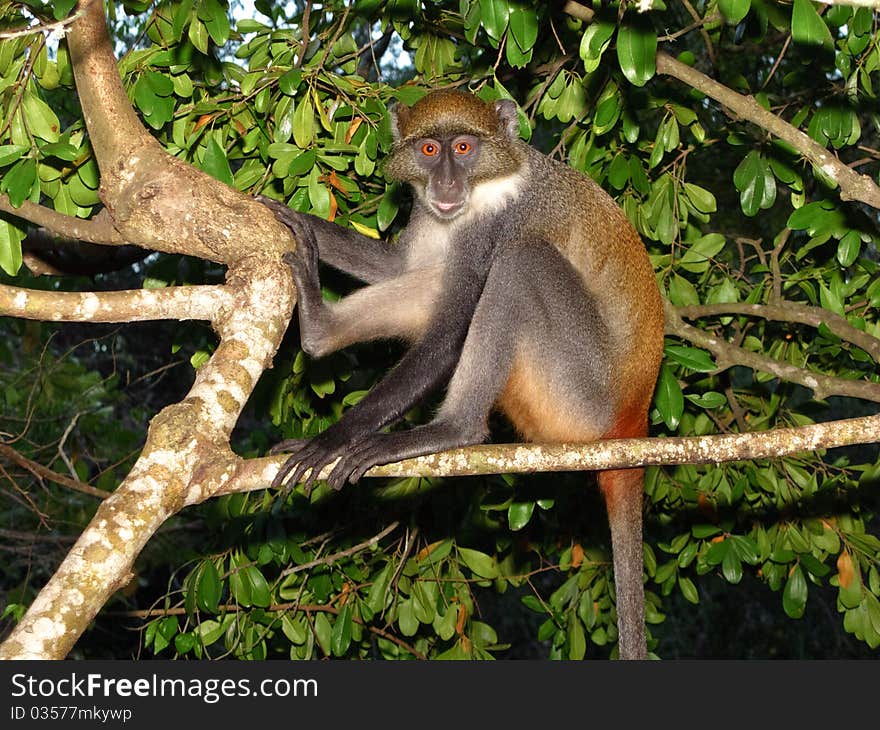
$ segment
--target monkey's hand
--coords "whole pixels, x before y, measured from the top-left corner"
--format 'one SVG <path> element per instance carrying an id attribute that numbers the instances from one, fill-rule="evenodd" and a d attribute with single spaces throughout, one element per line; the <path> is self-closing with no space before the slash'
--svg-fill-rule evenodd
<path id="1" fill-rule="evenodd" d="M 291 454 L 279 470 L 272 483 L 272 488 L 280 487 L 285 481 L 291 486 L 302 481 L 305 494 L 310 493 L 323 468 L 352 448 L 359 440 L 351 435 L 350 430 L 337 423 L 318 435 L 310 439 L 283 441 L 272 448 L 270 453 L 285 452 Z M 346 479 L 337 475 L 335 467 L 327 481 L 335 490 L 339 490 L 344 486 Z"/>
<path id="2" fill-rule="evenodd" d="M 485 436 L 480 432 L 469 433 L 458 426 L 436 421 L 407 431 L 387 433 L 380 432 L 370 433 L 349 444 L 339 455 L 339 459 L 326 479 L 338 491 L 348 482 L 353 484 L 358 482 L 371 467 L 394 462 L 457 447 L 481 443 Z"/>

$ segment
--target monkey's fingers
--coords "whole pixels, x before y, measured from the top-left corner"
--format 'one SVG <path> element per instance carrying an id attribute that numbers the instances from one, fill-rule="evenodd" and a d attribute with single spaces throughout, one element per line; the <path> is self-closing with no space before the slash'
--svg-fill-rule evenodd
<path id="1" fill-rule="evenodd" d="M 296 453 L 302 449 L 311 439 L 306 438 L 304 439 L 289 439 L 281 441 L 269 449 L 268 454 L 273 455 L 280 453 Z"/>
<path id="2" fill-rule="evenodd" d="M 294 468 L 298 463 L 296 457 L 291 457 L 284 462 L 275 476 L 271 484 L 271 488 L 276 489 L 282 486 L 287 476 Z M 290 488 L 297 483 L 293 481 L 289 483 Z"/>

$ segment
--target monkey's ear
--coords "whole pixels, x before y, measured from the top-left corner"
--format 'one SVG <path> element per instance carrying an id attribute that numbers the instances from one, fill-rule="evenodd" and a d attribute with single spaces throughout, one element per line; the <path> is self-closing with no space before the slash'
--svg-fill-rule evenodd
<path id="1" fill-rule="evenodd" d="M 510 138 L 515 139 L 519 137 L 519 121 L 517 107 L 516 103 L 509 99 L 499 99 L 494 102 L 494 107 L 498 120 L 498 130 Z"/>
<path id="2" fill-rule="evenodd" d="M 407 126 L 410 114 L 410 110 L 406 105 L 395 102 L 388 109 L 391 125 L 391 129 L 394 142 L 397 143 L 402 139 L 404 135 L 402 130 Z"/>

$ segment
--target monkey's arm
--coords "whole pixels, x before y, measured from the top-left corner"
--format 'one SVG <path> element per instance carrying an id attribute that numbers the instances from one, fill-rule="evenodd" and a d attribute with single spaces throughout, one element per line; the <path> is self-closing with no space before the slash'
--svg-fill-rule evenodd
<path id="1" fill-rule="evenodd" d="M 445 282 L 434 315 L 423 337 L 406 353 L 397 366 L 335 424 L 309 441 L 290 443 L 292 454 L 276 476 L 272 486 L 279 486 L 290 473 L 290 483 L 297 483 L 308 469 L 312 469 L 304 484 L 307 490 L 311 488 L 320 470 L 374 432 L 400 419 L 407 411 L 448 380 L 456 366 L 475 310 L 480 299 L 491 262 L 495 238 L 484 232 L 482 238 L 484 251 L 475 251 L 472 246 L 466 256 L 453 254 L 444 275 Z M 341 489 L 351 473 L 345 470 L 343 459 L 327 480 L 336 489 Z"/>
<path id="2" fill-rule="evenodd" d="M 390 244 L 386 241 L 374 239 L 315 216 L 298 212 L 273 199 L 258 194 L 257 199 L 272 210 L 277 219 L 295 231 L 297 225 L 307 225 L 314 235 L 320 259 L 331 266 L 367 283 L 374 283 L 395 277 L 403 271 L 405 262 L 403 247 Z"/>

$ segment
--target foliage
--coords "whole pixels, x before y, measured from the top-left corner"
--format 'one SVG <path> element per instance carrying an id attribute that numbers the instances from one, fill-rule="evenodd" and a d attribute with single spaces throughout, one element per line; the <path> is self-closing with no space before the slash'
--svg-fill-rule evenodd
<path id="1" fill-rule="evenodd" d="M 110 3 L 114 19 L 135 39 L 119 65 L 134 106 L 166 150 L 241 190 L 268 195 L 371 236 L 390 235 L 405 221 L 405 197 L 381 175 L 381 161 L 392 142 L 386 109 L 394 102 L 413 103 L 432 85 L 466 85 L 485 99 L 514 98 L 521 104 L 521 131 L 542 149 L 590 175 L 614 194 L 647 244 L 662 290 L 675 307 L 736 303 L 809 305 L 841 315 L 856 329 L 880 338 L 876 211 L 844 201 L 824 170 L 810 166 L 791 145 L 736 117 L 688 86 L 655 73 L 658 47 L 754 99 L 875 180 L 878 172 L 876 86 L 880 64 L 877 17 L 870 9 L 758 0 L 655 4 L 649 13 L 613 3 L 588 22 L 566 15 L 558 3 L 528 4 L 512 0 L 310 2 L 308 34 L 303 38 L 304 3 L 255 3 L 263 19 L 237 18 L 222 0 Z M 148 622 L 144 646 L 161 656 L 463 658 L 505 656 L 513 616 L 526 609 L 540 653 L 557 659 L 609 654 L 616 638 L 609 546 L 599 502 L 576 477 L 545 476 L 533 479 L 404 480 L 334 496 L 319 488 L 309 503 L 301 494 L 224 497 L 201 511 L 215 542 L 172 576 L 161 607 L 179 610 Z M 873 650 L 880 645 L 880 544 L 875 505 L 880 464 L 876 447 L 734 464 L 650 469 L 647 481 L 646 570 L 652 646 L 661 657 L 670 643 L 662 622 L 675 593 L 699 605 L 704 581 L 715 575 L 736 586 L 747 574 L 778 594 L 778 604 L 791 620 L 802 617 L 811 596 L 831 597 L 844 629 Z M 63 42 L 56 49 L 37 34 L 0 42 L 0 189 L 17 205 L 28 199 L 83 218 L 98 209 L 98 176 L 82 121 L 68 101 L 73 82 Z M 844 399 L 815 400 L 802 388 L 716 357 L 678 337 L 670 337 L 652 415 L 652 435 L 665 436 L 776 428 L 877 410 L 876 406 Z M 280 435 L 265 428 L 267 412 L 285 438 L 317 434 L 359 398 L 391 360 L 384 346 L 365 347 L 311 363 L 290 338 L 288 353 L 254 404 L 242 450 L 252 454 Z M 880 381 L 875 359 L 827 327 L 729 314 L 703 318 L 700 326 L 748 351 L 843 380 Z M 0 219 L 0 266 L 11 275 L 20 267 L 23 230 L 14 217 Z M 389 39 L 410 52 L 415 79 L 403 82 L 400 70 L 380 69 L 394 84 L 373 80 Z M 19 24 L 22 11 L 62 18 L 73 3 L 15 5 L 3 24 Z M 498 616 L 483 616 L 479 606 L 491 590 L 505 595 Z M 351 283 L 331 276 L 326 295 L 342 296 Z M 363 547 L 395 519 L 407 526 Z"/>

